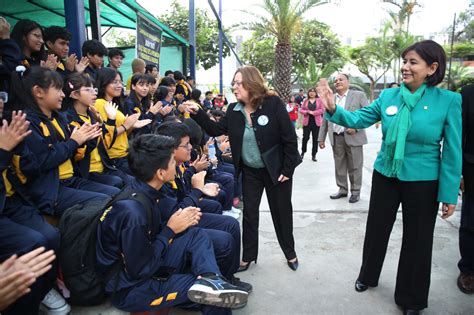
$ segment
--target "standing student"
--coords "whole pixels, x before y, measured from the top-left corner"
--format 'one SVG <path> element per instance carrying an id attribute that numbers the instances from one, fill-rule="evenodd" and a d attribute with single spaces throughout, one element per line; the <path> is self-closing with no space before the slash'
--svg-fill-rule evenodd
<path id="1" fill-rule="evenodd" d="M 265 85 L 263 77 L 257 68 L 250 66 L 245 66 L 236 71 L 233 81 L 233 89 L 238 102 L 230 105 L 226 115 L 218 122 L 212 121 L 204 110 L 200 109 L 197 104 L 188 104 L 188 110 L 194 115 L 190 115 L 206 130 L 209 135 L 215 137 L 224 134 L 228 134 L 232 149 L 232 155 L 237 176 L 242 170 L 243 174 L 243 197 L 244 201 L 243 218 L 243 257 L 241 263 L 240 271 L 248 270 L 251 262 L 257 260 L 258 252 L 258 241 L 259 207 L 264 188 L 265 189 L 278 241 L 287 260 L 287 264 L 292 270 L 296 270 L 298 266 L 298 261 L 295 250 L 293 234 L 293 210 L 291 201 L 292 187 L 292 177 L 295 167 L 299 164 L 300 160 L 297 148 L 297 139 L 295 131 L 284 105 L 280 98 L 269 92 Z"/>
<path id="2" fill-rule="evenodd" d="M 107 153 L 111 161 L 114 166 L 130 175 L 132 175 L 128 166 L 127 158 L 128 142 L 128 134 L 134 129 L 138 129 L 143 127 L 150 123 L 150 120 L 139 120 L 140 113 L 136 113 L 126 117 L 126 111 L 120 98 L 123 87 L 119 74 L 114 70 L 110 68 L 103 68 L 98 71 L 97 78 L 95 85 L 98 89 L 97 99 L 95 102 L 94 107 L 100 115 L 101 120 L 114 127 L 113 136 L 109 141 L 106 137 L 104 144 L 106 145 Z M 106 105 L 111 102 L 118 106 L 117 110 L 108 112 Z"/>
<path id="3" fill-rule="evenodd" d="M 403 65 L 401 70 L 403 81 L 400 88 L 385 89 L 371 105 L 359 110 L 351 112 L 336 104 L 333 94 L 326 80 L 321 80 L 317 90 L 326 108 L 326 119 L 348 128 L 366 128 L 380 120 L 382 124 L 383 140 L 380 151 L 375 162 L 361 269 L 355 284 L 355 290 L 361 292 L 377 286 L 385 256 L 390 235 L 401 202 L 403 213 L 403 239 L 398 268 L 395 292 L 395 303 L 404 309 L 404 314 L 419 314 L 421 310 L 427 307 L 430 282 L 433 235 L 439 204 L 442 203 L 442 218 L 447 218 L 454 212 L 458 197 L 462 163 L 461 135 L 462 131 L 461 114 L 461 98 L 459 94 L 435 87 L 443 80 L 446 67 L 446 56 L 442 47 L 434 41 L 424 40 L 410 46 L 402 53 Z"/>
<path id="4" fill-rule="evenodd" d="M 35 169 L 24 168 L 27 179 L 26 190 L 34 203 L 43 212 L 59 216 L 69 207 L 94 199 L 106 199 L 116 194 L 119 189 L 74 176 L 74 163 L 73 158 L 79 148 L 85 143 L 100 136 L 101 132 L 97 125 L 85 124 L 79 128 L 70 129 L 64 114 L 60 112 L 63 98 L 62 86 L 63 82 L 61 77 L 58 73 L 45 68 L 34 66 L 22 73 L 15 73 L 12 77 L 12 89 L 19 101 L 26 105 L 26 111 L 32 134 L 24 140 L 28 148 L 35 156 L 37 165 Z M 20 166 L 24 166 L 20 160 Z"/>
<path id="5" fill-rule="evenodd" d="M 307 144 L 309 139 L 311 133 L 312 139 L 312 161 L 316 161 L 316 155 L 318 151 L 318 140 L 319 130 L 321 125 L 323 121 L 324 107 L 321 101 L 317 96 L 317 94 L 314 88 L 310 88 L 308 91 L 308 98 L 303 101 L 300 111 L 303 117 L 303 133 L 302 146 L 301 159 L 304 155 L 307 150 Z"/>
<path id="6" fill-rule="evenodd" d="M 102 136 L 96 139 L 92 139 L 86 142 L 83 147 L 78 149 L 75 158 L 76 172 L 82 177 L 100 183 L 120 188 L 133 179 L 131 176 L 112 165 L 106 151 L 103 138 L 106 138 L 108 143 L 111 143 L 114 133 L 114 127 L 103 122 L 94 108 L 94 103 L 97 97 L 97 89 L 94 88 L 92 79 L 84 74 L 76 73 L 69 76 L 66 80 L 63 89 L 65 94 L 65 98 L 62 104 L 65 108 L 68 121 L 72 128 L 79 127 L 86 123 L 90 124 L 94 124 L 98 123 L 102 131 Z M 106 105 L 109 112 L 114 109 L 110 109 L 111 105 Z"/>

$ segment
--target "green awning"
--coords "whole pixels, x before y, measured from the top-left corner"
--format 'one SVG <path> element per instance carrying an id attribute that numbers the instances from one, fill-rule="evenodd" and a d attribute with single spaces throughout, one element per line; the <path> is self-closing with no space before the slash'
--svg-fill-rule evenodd
<path id="1" fill-rule="evenodd" d="M 99 6 L 100 6 L 101 26 L 106 27 L 117 27 L 131 29 L 136 29 L 136 20 L 137 12 L 144 16 L 163 30 L 163 36 L 173 40 L 184 46 L 190 46 L 186 40 L 162 23 L 134 0 L 101 0 Z M 5 17 L 12 26 L 19 20 L 24 19 L 28 19 L 33 20 L 44 27 L 55 25 L 60 26 L 65 26 L 65 22 L 64 1 L 58 0 L 16 0 L 0 8 L 0 15 Z M 90 26 L 89 0 L 84 0 L 85 12 L 85 20 L 86 26 Z"/>

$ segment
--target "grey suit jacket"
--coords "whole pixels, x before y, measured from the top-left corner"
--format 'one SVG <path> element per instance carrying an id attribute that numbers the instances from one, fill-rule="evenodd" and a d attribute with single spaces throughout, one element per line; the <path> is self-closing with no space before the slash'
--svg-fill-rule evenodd
<path id="1" fill-rule="evenodd" d="M 359 109 L 368 105 L 368 101 L 365 93 L 359 91 L 353 90 L 349 90 L 347 96 L 345 104 L 345 109 L 349 111 L 355 111 Z M 356 133 L 352 135 L 347 134 L 349 133 L 344 132 L 344 137 L 346 142 L 348 146 L 359 146 L 367 144 L 367 139 L 365 131 L 362 129 L 358 129 Z M 318 142 L 325 141 L 327 133 L 329 137 L 331 145 L 334 145 L 334 132 L 333 123 L 328 121 L 324 119 L 319 131 Z"/>

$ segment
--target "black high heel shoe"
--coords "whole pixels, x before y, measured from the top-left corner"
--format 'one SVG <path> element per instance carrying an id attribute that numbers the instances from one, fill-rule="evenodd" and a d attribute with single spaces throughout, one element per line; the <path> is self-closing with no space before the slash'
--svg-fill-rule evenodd
<path id="1" fill-rule="evenodd" d="M 237 271 L 235 272 L 241 272 L 245 271 L 249 269 L 251 263 L 254 262 L 256 265 L 257 261 L 255 260 L 247 262 L 245 265 L 239 265 L 239 267 Z"/>
<path id="2" fill-rule="evenodd" d="M 358 292 L 362 292 L 366 291 L 369 287 L 368 285 L 363 284 L 360 280 L 356 280 L 355 285 L 355 290 Z"/>
<path id="3" fill-rule="evenodd" d="M 292 262 L 288 260 L 287 263 L 290 269 L 293 269 L 291 270 L 296 271 L 299 265 L 298 259 L 296 257 L 296 260 Z"/>

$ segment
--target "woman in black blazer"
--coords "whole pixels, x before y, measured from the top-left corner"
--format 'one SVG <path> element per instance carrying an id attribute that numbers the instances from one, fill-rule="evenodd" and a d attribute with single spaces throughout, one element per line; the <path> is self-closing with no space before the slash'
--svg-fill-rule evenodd
<path id="1" fill-rule="evenodd" d="M 247 270 L 251 262 L 257 260 L 258 248 L 258 238 L 259 208 L 263 192 L 265 188 L 277 237 L 280 245 L 291 269 L 296 270 L 298 266 L 298 261 L 294 248 L 292 208 L 291 198 L 292 190 L 292 177 L 295 167 L 301 162 L 297 147 L 297 137 L 282 100 L 266 88 L 264 78 L 256 67 L 246 66 L 236 70 L 232 84 L 234 93 L 238 102 L 229 105 L 226 115 L 218 122 L 211 121 L 206 113 L 196 105 L 188 104 L 188 111 L 192 113 L 191 117 L 201 125 L 209 135 L 214 136 L 228 134 L 232 150 L 233 160 L 237 174 L 243 171 L 243 256 L 239 271 Z"/>

